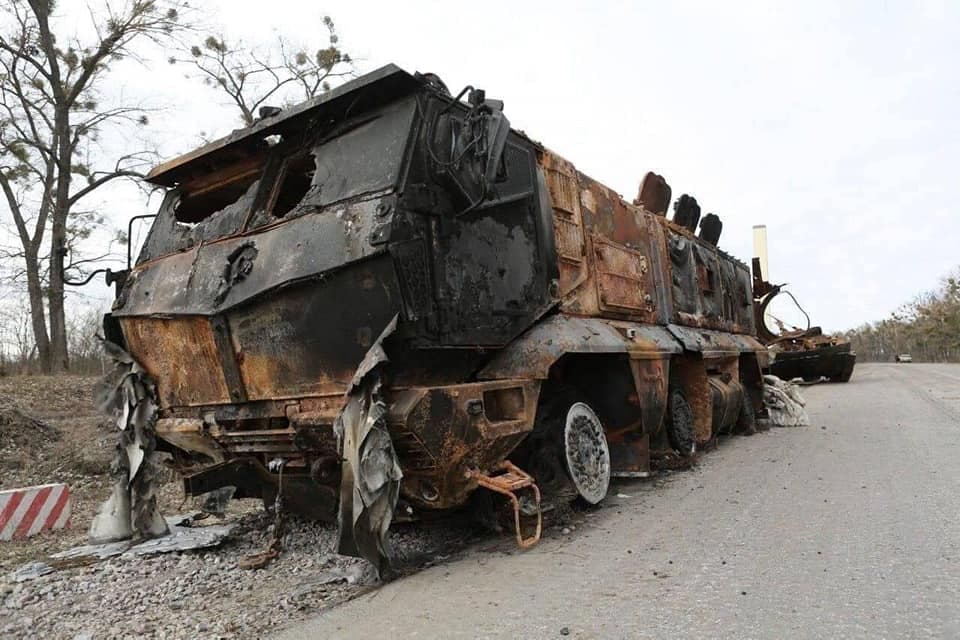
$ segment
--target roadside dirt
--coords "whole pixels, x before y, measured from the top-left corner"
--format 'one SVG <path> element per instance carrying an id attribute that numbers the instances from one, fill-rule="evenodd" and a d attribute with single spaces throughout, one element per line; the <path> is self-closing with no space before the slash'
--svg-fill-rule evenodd
<path id="1" fill-rule="evenodd" d="M 71 527 L 57 532 L 47 532 L 26 540 L 0 543 L 0 573 L 10 570 L 28 560 L 84 542 L 86 525 L 104 497 L 109 482 L 108 471 L 115 441 L 110 426 L 94 407 L 92 393 L 97 377 L 64 375 L 60 376 L 17 376 L 0 378 L 0 490 L 40 484 L 60 482 L 67 484 L 72 490 Z"/>
<path id="2" fill-rule="evenodd" d="M 116 557 L 87 566 L 68 568 L 24 582 L 15 581 L 11 572 L 33 561 L 42 561 L 53 553 L 86 543 L 88 524 L 110 490 L 109 468 L 116 440 L 113 424 L 97 412 L 92 399 L 97 377 L 0 377 L 0 490 L 63 481 L 72 489 L 73 509 L 70 528 L 14 542 L 0 542 L 0 638 L 68 638 L 73 640 L 141 636 L 151 638 L 257 638 L 363 593 L 375 582 L 366 562 L 336 554 L 336 527 L 292 518 L 287 522 L 282 555 L 262 570 L 239 569 L 238 560 L 263 550 L 271 539 L 273 518 L 258 500 L 233 500 L 224 519 L 208 518 L 199 524 L 236 523 L 236 528 L 220 547 L 140 558 Z M 443 522 L 436 525 L 396 525 L 390 536 L 402 575 L 458 556 L 478 540 L 513 548 L 510 538 L 494 536 L 472 524 Z M 160 509 L 166 516 L 197 510 L 197 501 L 185 499 L 178 477 L 170 470 L 160 491 Z"/>

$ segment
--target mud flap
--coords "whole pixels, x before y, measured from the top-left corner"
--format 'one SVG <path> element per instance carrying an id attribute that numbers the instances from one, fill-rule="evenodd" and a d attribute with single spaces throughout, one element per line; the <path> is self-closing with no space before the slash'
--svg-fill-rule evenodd
<path id="1" fill-rule="evenodd" d="M 357 370 L 346 395 L 346 401 L 335 423 L 342 462 L 338 525 L 338 553 L 367 559 L 373 564 L 381 578 L 389 576 L 391 568 L 391 551 L 387 535 L 399 495 L 402 473 L 386 424 L 387 407 L 383 394 L 383 374 L 388 358 L 382 343 L 396 330 L 397 320 L 395 316 L 367 353 Z"/>

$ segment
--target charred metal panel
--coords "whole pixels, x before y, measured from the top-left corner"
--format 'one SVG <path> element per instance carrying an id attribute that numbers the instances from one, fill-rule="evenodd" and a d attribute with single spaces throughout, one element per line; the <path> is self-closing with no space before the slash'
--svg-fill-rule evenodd
<path id="1" fill-rule="evenodd" d="M 307 282 L 281 291 L 266 299 L 240 307 L 229 313 L 228 319 L 241 374 L 248 396 L 252 400 L 315 395 L 341 392 L 347 387 L 356 367 L 372 343 L 396 313 L 400 304 L 398 287 L 389 257 L 381 256 L 336 273 L 320 281 Z"/>
<path id="2" fill-rule="evenodd" d="M 700 313 L 704 318 L 708 326 L 712 325 L 716 328 L 724 328 L 721 298 L 722 293 L 721 276 L 720 270 L 715 253 L 707 246 L 696 243 L 693 245 L 693 254 L 696 271 L 696 279 L 699 291 Z"/>
<path id="3" fill-rule="evenodd" d="M 669 278 L 672 294 L 672 312 L 670 320 L 674 322 L 682 321 L 683 317 L 694 317 L 700 312 L 700 298 L 698 277 L 692 239 L 669 226 L 665 226 L 666 231 L 667 251 L 670 263 L 669 268 Z"/>
<path id="4" fill-rule="evenodd" d="M 436 310 L 432 284 L 433 280 L 430 268 L 430 260 L 426 242 L 421 238 L 414 238 L 410 240 L 391 244 L 390 252 L 393 257 L 404 300 L 405 319 L 409 322 L 414 323 L 426 320 L 433 320 Z"/>
<path id="5" fill-rule="evenodd" d="M 162 407 L 222 403 L 231 401 L 230 392 L 223 374 L 212 329 L 208 318 L 197 316 L 174 318 L 124 318 L 120 320 L 127 343 L 131 351 L 157 382 L 159 399 Z"/>
<path id="6" fill-rule="evenodd" d="M 669 256 L 669 277 L 672 306 L 671 322 L 675 324 L 741 333 L 751 333 L 754 329 L 751 306 L 746 304 L 752 297 L 749 281 L 750 276 L 746 266 L 683 229 L 664 221 L 663 226 L 666 236 L 666 251 Z"/>
<path id="7" fill-rule="evenodd" d="M 158 314 L 192 314 L 209 315 L 245 302 L 256 296 L 287 283 L 323 274 L 328 271 L 384 251 L 382 247 L 370 245 L 369 235 L 380 223 L 375 212 L 381 199 L 375 198 L 335 206 L 329 210 L 296 218 L 252 234 L 226 239 L 140 265 L 131 274 L 121 295 L 115 303 L 113 313 L 117 317 Z M 231 257 L 243 246 L 251 246 L 258 252 L 243 280 L 230 280 Z"/>
<path id="8" fill-rule="evenodd" d="M 309 100 L 282 110 L 280 114 L 258 121 L 251 126 L 240 130 L 154 168 L 147 176 L 147 181 L 164 186 L 173 186 L 193 175 L 209 173 L 211 169 L 235 158 L 241 158 L 249 154 L 249 148 L 261 146 L 265 137 L 301 131 L 309 121 L 341 121 L 352 112 L 359 113 L 390 102 L 419 88 L 421 83 L 411 75 L 391 63 L 362 76 L 326 91 Z"/>
<path id="9" fill-rule="evenodd" d="M 670 384 L 682 390 L 683 394 L 693 413 L 694 419 L 694 434 L 697 443 L 704 443 L 709 441 L 712 437 L 713 408 L 712 401 L 712 394 L 708 380 L 707 370 L 701 354 L 695 353 L 677 359 L 672 363 Z"/>
<path id="10" fill-rule="evenodd" d="M 606 187 L 581 173 L 576 172 L 571 165 L 554 154 L 544 153 L 542 159 L 551 193 L 555 236 L 557 240 L 557 261 L 560 269 L 564 311 L 589 315 L 609 315 L 647 322 L 659 322 L 666 299 L 656 290 L 654 272 L 659 270 L 658 234 L 650 214 L 637 207 L 629 205 Z"/>
<path id="11" fill-rule="evenodd" d="M 531 151 L 518 144 L 509 143 L 506 152 L 507 172 L 514 184 L 501 187 L 501 199 L 467 213 L 442 219 L 436 229 L 439 235 L 434 238 L 434 267 L 438 278 L 437 296 L 441 317 L 442 343 L 449 346 L 503 345 L 523 331 L 553 303 L 541 232 L 534 160 Z"/>

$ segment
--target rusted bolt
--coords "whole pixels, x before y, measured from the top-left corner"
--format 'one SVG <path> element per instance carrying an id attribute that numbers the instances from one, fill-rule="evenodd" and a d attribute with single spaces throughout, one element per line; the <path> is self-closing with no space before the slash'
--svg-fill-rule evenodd
<path id="1" fill-rule="evenodd" d="M 387 215 L 391 212 L 392 208 L 390 204 L 385 203 L 381 203 L 376 206 L 375 213 L 377 217 L 383 217 Z"/>

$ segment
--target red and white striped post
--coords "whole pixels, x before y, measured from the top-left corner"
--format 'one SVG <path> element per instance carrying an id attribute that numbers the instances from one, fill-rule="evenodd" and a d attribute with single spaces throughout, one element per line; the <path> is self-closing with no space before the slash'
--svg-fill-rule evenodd
<path id="1" fill-rule="evenodd" d="M 71 510 L 71 499 L 69 487 L 64 484 L 49 484 L 10 490 L 0 491 L 0 541 L 7 541 L 32 536 L 44 530 L 54 530 L 69 526 Z"/>

